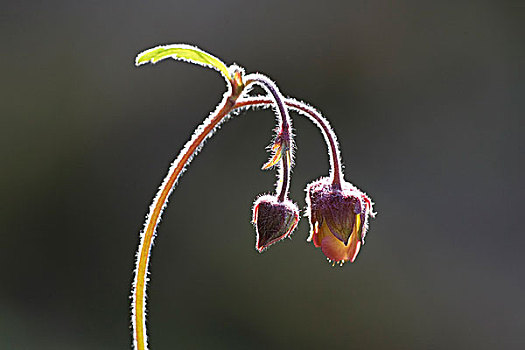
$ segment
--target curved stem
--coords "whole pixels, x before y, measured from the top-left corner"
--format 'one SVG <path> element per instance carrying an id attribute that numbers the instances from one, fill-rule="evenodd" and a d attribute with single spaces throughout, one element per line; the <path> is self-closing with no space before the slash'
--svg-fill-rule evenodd
<path id="1" fill-rule="evenodd" d="M 319 111 L 303 102 L 298 101 L 292 98 L 284 98 L 284 104 L 288 107 L 310 118 L 318 127 L 322 132 L 327 145 L 330 150 L 330 159 L 331 169 L 332 185 L 339 190 L 341 188 L 342 168 L 339 149 L 336 136 L 328 121 L 323 117 Z M 272 101 L 265 97 L 250 97 L 238 100 L 234 108 L 236 109 L 254 106 L 261 106 L 266 107 L 271 105 Z"/>
<path id="2" fill-rule="evenodd" d="M 279 118 L 278 138 L 283 148 L 277 150 L 285 154 L 281 159 L 280 169 L 279 174 L 280 180 L 278 183 L 278 200 L 282 202 L 287 199 L 290 183 L 290 177 L 292 162 L 291 155 L 293 151 L 293 140 L 291 130 L 291 121 L 286 107 L 284 101 L 285 99 L 274 82 L 264 75 L 257 73 L 253 73 L 246 76 L 246 85 L 252 84 L 257 84 L 261 86 L 272 96 L 277 108 L 277 114 Z M 271 105 L 272 101 L 268 100 Z"/>
<path id="3" fill-rule="evenodd" d="M 284 105 L 284 98 L 280 92 L 277 86 L 267 77 L 261 74 L 257 73 L 253 73 L 246 76 L 246 85 L 253 83 L 261 85 L 266 90 L 272 95 L 277 106 L 280 118 L 281 128 L 289 132 L 290 120 L 287 110 Z"/>
<path id="4" fill-rule="evenodd" d="M 132 296 L 133 300 L 132 309 L 132 317 L 134 344 L 134 348 L 138 350 L 147 350 L 147 336 L 145 322 L 145 311 L 146 303 L 145 298 L 149 258 L 156 230 L 162 213 L 167 203 L 168 198 L 175 186 L 177 181 L 194 156 L 200 149 L 204 141 L 211 136 L 216 128 L 233 109 L 238 98 L 244 89 L 244 85 L 229 88 L 217 110 L 210 115 L 197 129 L 191 139 L 187 142 L 185 146 L 171 166 L 168 173 L 150 207 L 149 211 L 140 240 L 140 244 L 138 250 Z"/>
<path id="5" fill-rule="evenodd" d="M 290 164 L 289 153 L 285 152 L 284 158 L 281 161 L 281 171 L 282 177 L 281 182 L 282 180 L 281 190 L 278 196 L 278 200 L 279 202 L 283 202 L 287 199 L 288 189 L 289 191 L 290 177 Z"/>

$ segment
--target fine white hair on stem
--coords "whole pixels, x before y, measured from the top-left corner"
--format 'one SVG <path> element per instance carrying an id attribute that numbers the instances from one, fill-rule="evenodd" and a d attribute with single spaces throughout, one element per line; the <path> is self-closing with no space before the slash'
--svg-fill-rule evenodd
<path id="1" fill-rule="evenodd" d="M 285 99 L 275 83 L 271 79 L 264 75 L 259 73 L 252 73 L 245 76 L 246 81 L 261 86 L 266 91 L 268 96 L 264 98 L 270 98 L 274 101 L 267 104 L 252 107 L 247 105 L 246 108 L 255 108 L 259 107 L 264 108 L 272 108 L 276 117 L 278 124 L 276 128 L 277 131 L 283 127 L 283 123 L 290 136 L 290 157 L 291 155 L 290 163 L 294 165 L 294 156 L 295 146 L 292 122 L 287 109 L 284 103 Z M 238 101 L 251 99 L 251 97 L 243 97 L 248 94 L 243 94 Z M 250 88 L 253 85 L 249 84 Z"/>
<path id="2" fill-rule="evenodd" d="M 199 125 L 190 139 L 185 145 L 171 165 L 149 209 L 143 229 L 140 234 L 140 241 L 136 259 L 135 274 L 133 283 L 132 302 L 132 312 L 133 342 L 135 349 L 147 349 L 147 335 L 145 322 L 146 318 L 146 291 L 149 273 L 148 269 L 151 251 L 162 214 L 167 205 L 170 196 L 187 167 L 202 148 L 204 144 L 229 117 L 234 109 L 236 100 L 244 91 L 235 92 L 230 83 L 221 102 L 215 110 Z M 289 119 L 286 109 L 281 107 L 280 111 L 284 111 L 282 118 L 289 127 Z M 247 90 L 244 84 L 241 89 Z"/>
<path id="3" fill-rule="evenodd" d="M 327 119 L 322 116 L 321 112 L 304 102 L 291 98 L 285 98 L 284 102 L 287 108 L 291 109 L 308 118 L 320 129 L 322 133 L 328 148 L 330 167 L 330 178 L 343 178 L 343 167 L 336 135 Z M 244 97 L 238 100 L 237 104 L 239 108 L 256 107 L 268 108 L 272 106 L 272 101 L 264 96 L 255 96 L 251 97 Z"/>
<path id="4" fill-rule="evenodd" d="M 316 109 L 305 102 L 296 100 L 292 98 L 289 98 L 285 101 L 291 103 L 287 106 L 302 115 L 306 116 L 316 124 L 321 130 L 326 143 L 330 150 L 329 152 L 330 166 L 330 176 L 333 178 L 337 176 L 342 179 L 343 170 L 344 166 L 341 159 L 339 144 L 335 133 L 328 120 Z M 337 171 L 337 174 L 333 173 Z"/>
<path id="5" fill-rule="evenodd" d="M 223 96 L 222 102 L 218 106 L 197 128 L 191 138 L 185 145 L 171 165 L 167 174 L 159 188 L 156 195 L 151 204 L 144 224 L 144 227 L 140 234 L 140 242 L 136 258 L 136 264 L 134 272 L 133 290 L 132 297 L 132 324 L 134 332 L 133 338 L 134 342 L 134 348 L 137 349 L 137 336 L 136 332 L 137 328 L 137 303 L 142 303 L 143 316 L 141 315 L 143 321 L 141 326 L 142 330 L 142 338 L 144 341 L 144 348 L 147 349 L 147 336 L 145 324 L 146 302 L 146 291 L 149 273 L 148 271 L 151 248 L 153 245 L 158 225 L 161 219 L 162 214 L 167 205 L 169 197 L 173 191 L 182 175 L 195 156 L 202 148 L 206 140 L 210 138 L 226 119 L 229 113 L 221 118 L 212 129 L 203 136 L 206 131 L 218 116 L 226 105 L 230 103 L 231 93 L 231 87 L 228 85 L 228 90 Z M 145 264 L 145 277 L 143 283 L 142 289 L 144 297 L 137 301 L 137 288 L 139 285 L 139 270 L 141 261 L 141 257 L 144 252 L 146 233 L 149 227 L 153 227 L 150 244 L 145 255 L 146 259 Z M 180 169 L 175 179 L 172 178 L 179 167 Z M 195 148 L 191 154 L 188 154 L 193 147 Z M 195 146 L 202 136 L 202 140 Z M 164 196 L 166 190 L 169 192 Z"/>
<path id="6" fill-rule="evenodd" d="M 262 87 L 273 100 L 274 112 L 278 120 L 278 125 L 276 129 L 277 133 L 277 137 L 286 137 L 286 139 L 280 142 L 286 141 L 286 145 L 289 149 L 284 151 L 282 159 L 279 163 L 278 178 L 276 185 L 276 192 L 278 195 L 279 200 L 284 201 L 287 197 L 290 185 L 291 171 L 293 164 L 294 143 L 293 139 L 292 124 L 289 114 L 284 102 L 284 98 L 276 84 L 271 79 L 264 75 L 259 73 L 252 73 L 245 76 L 245 78 L 247 85 L 256 84 Z"/>

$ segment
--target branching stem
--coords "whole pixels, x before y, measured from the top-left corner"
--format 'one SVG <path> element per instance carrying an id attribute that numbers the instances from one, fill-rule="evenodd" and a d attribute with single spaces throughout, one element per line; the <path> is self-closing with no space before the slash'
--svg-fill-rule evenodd
<path id="1" fill-rule="evenodd" d="M 233 110 L 248 107 L 260 106 L 267 107 L 275 104 L 279 125 L 273 147 L 274 155 L 264 168 L 269 168 L 279 163 L 279 180 L 277 184 L 278 201 L 283 202 L 287 199 L 289 190 L 294 146 L 288 109 L 292 109 L 308 117 L 321 129 L 329 149 L 332 187 L 341 190 L 342 168 L 336 137 L 327 120 L 314 108 L 302 102 L 289 98 L 284 98 L 273 81 L 261 74 L 255 73 L 243 76 L 244 72 L 240 67 L 233 65 L 228 68 L 224 63 L 215 57 L 193 46 L 178 44 L 174 45 L 160 46 L 145 51 L 138 55 L 135 62 L 137 66 L 150 62 L 155 63 L 168 57 L 193 63 L 216 69 L 225 77 L 228 83 L 228 89 L 216 110 L 201 124 L 173 162 L 150 207 L 140 239 L 136 262 L 132 294 L 132 312 L 133 342 L 135 350 L 147 350 L 146 311 L 146 287 L 148 279 L 148 267 L 153 243 L 162 213 L 166 206 L 168 199 L 181 175 L 205 142 Z M 269 96 L 239 98 L 252 83 L 262 86 Z"/>
<path id="2" fill-rule="evenodd" d="M 290 120 L 286 109 L 283 103 L 283 98 L 275 84 L 268 78 L 260 74 L 252 74 L 247 77 L 246 84 L 244 84 L 240 73 L 236 73 L 232 82 L 233 86 L 229 86 L 229 90 L 224 96 L 217 110 L 210 115 L 197 129 L 191 140 L 187 142 L 185 146 L 171 166 L 168 173 L 151 205 L 144 225 L 144 229 L 141 233 L 139 248 L 137 254 L 136 265 L 132 296 L 133 301 L 132 308 L 132 317 L 134 348 L 138 350 L 147 350 L 147 335 L 145 322 L 147 274 L 151 250 L 160 218 L 170 196 L 178 180 L 195 155 L 200 149 L 207 138 L 211 136 L 216 128 L 235 107 L 237 100 L 249 84 L 257 83 L 261 85 L 274 97 L 274 101 L 269 99 L 269 103 L 275 102 L 278 109 L 283 136 L 288 140 L 288 147 L 292 147 L 290 128 Z M 280 191 L 279 200 L 284 201 L 288 193 L 290 169 L 290 162 L 289 153 L 287 151 L 281 162 L 281 171 L 282 183 Z"/>
<path id="3" fill-rule="evenodd" d="M 291 130 L 291 121 L 286 107 L 284 103 L 284 98 L 275 83 L 265 76 L 258 73 L 254 73 L 246 76 L 246 84 L 249 85 L 253 83 L 262 86 L 273 98 L 273 102 L 270 99 L 270 104 L 274 102 L 277 108 L 276 113 L 279 118 L 279 129 L 277 137 L 280 138 L 281 148 L 282 156 L 280 164 L 280 178 L 278 184 L 278 200 L 282 202 L 287 199 L 290 184 L 292 160 L 291 155 L 294 148 Z"/>
<path id="4" fill-rule="evenodd" d="M 318 111 L 302 102 L 289 98 L 285 99 L 271 80 L 260 74 L 251 74 L 246 76 L 246 85 L 243 84 L 241 78 L 237 75 L 234 84 L 224 96 L 217 110 L 210 115 L 197 129 L 190 141 L 185 146 L 171 166 L 169 171 L 151 205 L 140 239 L 140 244 L 138 249 L 133 290 L 132 319 L 135 350 L 147 350 L 147 336 L 145 323 L 146 295 L 146 287 L 149 261 L 151 250 L 161 215 L 178 180 L 195 155 L 200 149 L 204 142 L 232 110 L 245 107 L 258 106 L 268 107 L 275 102 L 280 122 L 279 133 L 278 137 L 282 137 L 285 148 L 280 163 L 280 186 L 278 198 L 281 202 L 286 200 L 289 188 L 292 159 L 293 141 L 291 135 L 291 123 L 288 112 L 287 107 L 307 116 L 320 128 L 331 151 L 330 156 L 332 183 L 335 188 L 341 188 L 342 172 L 338 146 L 335 135 L 328 122 Z M 266 97 L 249 97 L 238 100 L 246 87 L 252 84 L 259 84 L 272 96 L 273 100 Z"/>
<path id="5" fill-rule="evenodd" d="M 244 87 L 235 87 L 225 94 L 219 108 L 206 119 L 201 125 L 173 163 L 158 192 L 153 202 L 150 207 L 149 211 L 140 240 L 139 250 L 138 248 L 133 291 L 132 320 L 134 336 L 134 347 L 138 350 L 147 350 L 147 338 L 145 322 L 145 313 L 146 301 L 145 295 L 149 261 L 151 249 L 155 235 L 156 229 L 160 220 L 161 215 L 167 203 L 168 198 L 173 190 L 178 179 L 195 154 L 199 150 L 206 138 L 210 136 L 216 128 L 232 110 Z"/>
<path id="6" fill-rule="evenodd" d="M 322 132 L 326 142 L 327 146 L 330 150 L 330 159 L 331 169 L 332 185 L 339 190 L 341 188 L 342 168 L 339 149 L 336 136 L 327 120 L 314 108 L 304 103 L 292 98 L 284 98 L 284 104 L 288 107 L 310 118 L 318 127 Z M 255 107 L 259 106 L 268 107 L 274 102 L 266 97 L 249 97 L 247 98 L 243 98 L 237 101 L 235 108 Z"/>

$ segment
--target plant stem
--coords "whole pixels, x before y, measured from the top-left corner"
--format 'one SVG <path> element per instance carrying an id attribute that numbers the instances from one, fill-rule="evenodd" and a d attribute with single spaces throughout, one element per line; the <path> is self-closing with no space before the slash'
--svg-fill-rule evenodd
<path id="1" fill-rule="evenodd" d="M 285 152 L 284 156 L 281 160 L 281 178 L 282 176 L 281 183 L 282 183 L 280 192 L 278 196 L 278 201 L 280 202 L 284 202 L 287 198 L 290 182 L 290 170 L 291 172 L 290 165 L 289 152 Z"/>
<path id="2" fill-rule="evenodd" d="M 284 98 L 284 104 L 288 107 L 310 118 L 322 132 L 329 150 L 332 182 L 333 187 L 341 190 L 342 168 L 339 149 L 336 136 L 328 121 L 323 117 L 319 111 L 303 102 L 298 101 L 292 98 Z M 255 106 L 261 106 L 266 107 L 272 105 L 272 100 L 265 97 L 250 97 L 246 98 L 243 98 L 237 102 L 234 109 Z"/>
<path id="3" fill-rule="evenodd" d="M 273 97 L 273 101 L 277 107 L 277 114 L 279 118 L 279 134 L 276 136 L 281 139 L 279 140 L 284 148 L 278 150 L 285 154 L 281 159 L 280 165 L 279 177 L 278 200 L 282 202 L 287 199 L 290 183 L 290 177 L 292 163 L 291 154 L 294 146 L 291 131 L 291 121 L 286 107 L 284 103 L 284 98 L 275 83 L 265 76 L 258 73 L 253 73 L 246 76 L 246 85 L 257 84 L 261 86 Z M 269 101 L 270 105 L 272 102 L 270 99 Z"/>
<path id="4" fill-rule="evenodd" d="M 179 178 L 196 153 L 200 150 L 204 141 L 211 136 L 216 128 L 233 109 L 238 98 L 244 89 L 244 85 L 240 86 L 236 84 L 225 94 L 222 101 L 217 110 L 210 115 L 197 129 L 190 141 L 187 142 L 185 146 L 171 166 L 168 173 L 150 207 L 149 211 L 140 240 L 140 244 L 138 250 L 132 296 L 133 297 L 132 312 L 132 318 L 134 342 L 135 349 L 140 350 L 147 350 L 147 337 L 145 321 L 145 311 L 146 303 L 145 298 L 149 259 L 156 230 L 162 213 L 167 203 L 168 198 L 175 186 Z"/>

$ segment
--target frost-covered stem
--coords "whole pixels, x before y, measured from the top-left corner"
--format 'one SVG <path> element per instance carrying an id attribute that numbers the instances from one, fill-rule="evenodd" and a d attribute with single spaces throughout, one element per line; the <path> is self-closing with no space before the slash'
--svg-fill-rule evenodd
<path id="1" fill-rule="evenodd" d="M 341 189 L 342 168 L 339 149 L 336 136 L 328 121 L 323 117 L 319 111 L 303 102 L 290 98 L 285 98 L 284 103 L 287 107 L 300 113 L 311 119 L 322 132 L 327 146 L 330 150 L 329 154 L 330 158 L 332 185 L 336 188 Z M 272 101 L 266 97 L 249 97 L 240 99 L 236 104 L 234 108 L 257 107 L 269 107 L 272 103 Z"/>
<path id="2" fill-rule="evenodd" d="M 147 337 L 145 321 L 146 295 L 146 289 L 149 258 L 156 230 L 162 213 L 167 203 L 169 197 L 182 173 L 202 146 L 204 141 L 211 136 L 216 128 L 233 109 L 238 98 L 244 89 L 241 79 L 233 82 L 234 86 L 229 88 L 218 108 L 197 128 L 192 138 L 188 141 L 171 166 L 167 175 L 163 181 L 150 207 L 143 230 L 141 233 L 140 242 L 137 254 L 136 265 L 132 296 L 133 301 L 132 308 L 132 319 L 134 343 L 135 350 L 147 350 Z M 239 81 L 241 85 L 237 84 Z"/>
<path id="3" fill-rule="evenodd" d="M 284 103 L 284 98 L 275 83 L 267 77 L 258 73 L 253 73 L 245 76 L 246 85 L 257 84 L 261 86 L 273 97 L 273 101 L 268 100 L 270 104 L 275 103 L 279 120 L 278 136 L 284 147 L 283 150 L 284 155 L 281 160 L 280 164 L 280 178 L 278 184 L 278 200 L 282 202 L 287 199 L 290 183 L 290 177 L 292 163 L 292 159 L 290 159 L 294 146 L 291 131 L 291 121 L 286 107 Z"/>

